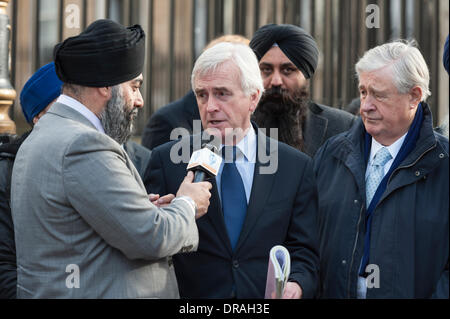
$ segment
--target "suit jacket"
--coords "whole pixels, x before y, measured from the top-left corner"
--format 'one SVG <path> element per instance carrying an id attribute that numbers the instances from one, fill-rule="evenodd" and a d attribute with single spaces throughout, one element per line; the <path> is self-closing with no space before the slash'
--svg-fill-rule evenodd
<path id="1" fill-rule="evenodd" d="M 211 181 L 213 185 L 208 213 L 197 221 L 200 239 L 197 253 L 181 254 L 174 256 L 175 269 L 182 298 L 230 298 L 234 286 L 236 298 L 264 298 L 270 248 L 278 244 L 285 245 L 291 253 L 292 263 L 290 280 L 297 281 L 303 289 L 304 297 L 311 298 L 315 294 L 318 281 L 317 227 L 316 222 L 317 196 L 310 158 L 291 147 L 273 140 L 275 147 L 271 149 L 269 138 L 258 131 L 258 148 L 265 144 L 278 161 L 278 168 L 275 174 L 261 174 L 260 170 L 264 165 L 257 159 L 247 215 L 235 251 L 232 250 L 224 222 L 220 199 L 215 178 Z M 189 138 L 180 141 L 168 143 L 153 150 L 150 166 L 150 183 L 147 188 L 150 192 L 162 194 L 174 193 L 186 173 L 186 164 L 173 164 L 170 158 L 171 147 L 177 143 L 190 143 Z"/>
<path id="2" fill-rule="evenodd" d="M 129 141 L 124 144 L 124 148 L 127 154 L 133 163 L 143 181 L 145 182 L 144 178 L 149 165 L 151 154 L 150 150 L 132 141 Z"/>
<path id="3" fill-rule="evenodd" d="M 144 130 L 142 141 L 142 145 L 151 150 L 156 147 L 170 141 L 170 135 L 173 129 L 178 128 L 184 128 L 188 130 L 189 134 L 193 134 L 193 120 L 200 120 L 200 116 L 196 99 L 194 92 L 191 89 L 190 92 L 180 99 L 165 106 L 157 110 L 149 119 Z"/>
<path id="4" fill-rule="evenodd" d="M 356 121 L 357 117 L 345 111 L 312 102 L 309 104 L 309 108 L 303 128 L 303 133 L 305 144 L 305 153 L 312 157 L 313 157 L 322 144 L 323 144 L 331 137 L 350 129 Z"/>
<path id="5" fill-rule="evenodd" d="M 182 201 L 176 201 L 166 209 L 159 209 L 149 202 L 144 186 L 134 166 L 122 147 L 109 137 L 97 131 L 91 123 L 79 113 L 64 104 L 55 103 L 46 115 L 42 117 L 18 152 L 13 170 L 12 181 L 12 212 L 15 234 L 18 274 L 17 282 L 18 298 L 175 298 L 179 296 L 173 268 L 168 257 L 182 250 L 195 249 L 198 243 L 198 233 L 193 215 L 188 204 Z"/>

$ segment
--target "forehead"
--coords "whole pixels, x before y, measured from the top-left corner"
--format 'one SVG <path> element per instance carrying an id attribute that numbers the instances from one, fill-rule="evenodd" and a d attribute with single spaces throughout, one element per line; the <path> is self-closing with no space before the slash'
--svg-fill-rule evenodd
<path id="1" fill-rule="evenodd" d="M 385 68 L 367 72 L 361 72 L 359 76 L 359 87 L 379 89 L 387 89 L 394 88 L 395 86 L 390 69 L 385 67 Z"/>
<path id="2" fill-rule="evenodd" d="M 266 63 L 267 64 L 275 65 L 288 64 L 288 63 L 293 64 L 291 60 L 288 58 L 278 46 L 274 46 L 268 51 L 266 53 L 260 60 L 260 64 Z"/>
<path id="3" fill-rule="evenodd" d="M 217 87 L 240 88 L 240 70 L 232 61 L 228 61 L 223 63 L 216 68 L 207 72 L 198 74 L 196 75 L 194 83 L 195 89 L 203 89 Z"/>

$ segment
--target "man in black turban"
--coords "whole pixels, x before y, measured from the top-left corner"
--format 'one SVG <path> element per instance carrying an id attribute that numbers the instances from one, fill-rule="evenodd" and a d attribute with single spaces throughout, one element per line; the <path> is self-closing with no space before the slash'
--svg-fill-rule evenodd
<path id="1" fill-rule="evenodd" d="M 278 128 L 278 140 L 301 150 L 313 157 L 318 149 L 329 137 L 349 129 L 355 120 L 354 116 L 346 112 L 333 108 L 315 103 L 310 100 L 310 80 L 317 68 L 319 53 L 315 40 L 303 29 L 297 26 L 285 24 L 281 25 L 269 24 L 258 29 L 251 40 L 250 45 L 259 60 L 260 68 L 264 83 L 265 92 L 254 114 L 253 119 L 261 128 Z"/>
<path id="2" fill-rule="evenodd" d="M 57 75 L 64 82 L 62 94 L 41 119 L 18 151 L 12 175 L 11 204 L 16 239 L 17 265 L 17 298 L 179 298 L 174 270 L 168 257 L 180 252 L 195 250 L 198 244 L 198 232 L 195 219 L 206 213 L 209 203 L 211 183 L 193 183 L 192 171 L 184 180 L 175 196 L 169 195 L 159 199 L 158 205 L 167 204 L 160 208 L 151 202 L 137 170 L 121 145 L 130 132 L 132 119 L 144 102 L 139 89 L 143 79 L 142 75 L 145 53 L 145 34 L 139 25 L 127 28 L 110 20 L 98 20 L 79 35 L 68 39 L 55 47 L 55 63 Z"/>

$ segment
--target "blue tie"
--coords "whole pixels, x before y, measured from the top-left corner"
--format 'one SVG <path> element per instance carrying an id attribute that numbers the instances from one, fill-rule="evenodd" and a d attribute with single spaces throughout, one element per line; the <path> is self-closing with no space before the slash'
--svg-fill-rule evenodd
<path id="1" fill-rule="evenodd" d="M 386 147 L 382 147 L 375 155 L 372 163 L 369 170 L 366 182 L 366 205 L 368 208 L 378 187 L 384 176 L 384 166 L 392 157 L 390 153 Z"/>
<path id="2" fill-rule="evenodd" d="M 235 164 L 236 156 L 236 147 L 232 146 L 233 161 L 225 160 L 221 177 L 221 181 L 222 207 L 225 224 L 233 251 L 234 250 L 238 241 L 244 222 L 247 210 L 247 200 L 244 185 L 240 174 Z M 232 147 L 224 147 L 223 149 L 224 155 L 231 153 L 230 150 L 226 151 Z"/>

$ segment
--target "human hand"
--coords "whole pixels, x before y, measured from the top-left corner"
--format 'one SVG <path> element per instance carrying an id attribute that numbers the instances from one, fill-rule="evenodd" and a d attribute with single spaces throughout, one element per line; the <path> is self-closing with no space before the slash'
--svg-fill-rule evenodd
<path id="1" fill-rule="evenodd" d="M 195 218 L 197 219 L 203 216 L 207 211 L 210 203 L 209 198 L 210 200 L 211 195 L 210 191 L 212 187 L 212 184 L 208 182 L 193 183 L 194 177 L 194 172 L 189 171 L 187 175 L 180 186 L 176 196 L 189 196 L 196 204 L 197 208 L 197 212 Z"/>
<path id="2" fill-rule="evenodd" d="M 283 293 L 282 299 L 301 299 L 302 297 L 302 289 L 298 283 L 294 282 L 287 282 Z"/>

